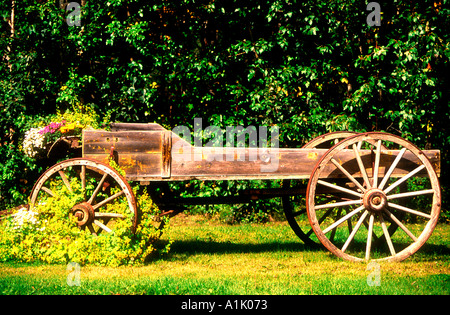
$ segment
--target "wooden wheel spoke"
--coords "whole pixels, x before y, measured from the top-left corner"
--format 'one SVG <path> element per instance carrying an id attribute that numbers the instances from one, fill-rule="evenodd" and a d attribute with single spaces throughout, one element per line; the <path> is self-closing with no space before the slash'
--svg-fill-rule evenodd
<path id="1" fill-rule="evenodd" d="M 376 147 L 376 154 L 373 172 L 373 187 L 375 187 L 376 188 L 378 184 L 378 177 L 381 154 L 381 140 L 378 140 Z"/>
<path id="2" fill-rule="evenodd" d="M 383 218 L 382 214 L 379 214 L 379 217 L 384 235 L 390 251 L 391 255 L 395 257 L 396 253 L 391 239 L 385 222 Z"/>
<path id="3" fill-rule="evenodd" d="M 370 214 L 368 230 L 367 236 L 366 251 L 365 256 L 365 260 L 369 260 L 370 258 L 371 247 L 372 243 L 372 239 L 374 222 L 374 215 L 372 214 Z"/>
<path id="4" fill-rule="evenodd" d="M 384 211 L 388 217 L 398 225 L 414 242 L 417 242 L 417 238 L 405 227 L 399 219 L 389 211 L 390 210 L 384 209 Z"/>
<path id="5" fill-rule="evenodd" d="M 322 185 L 326 186 L 330 188 L 338 190 L 345 193 L 351 194 L 360 198 L 362 198 L 363 194 L 359 193 L 359 192 L 348 189 L 337 185 L 332 184 L 322 180 L 318 180 L 318 183 Z"/>
<path id="6" fill-rule="evenodd" d="M 320 224 L 330 215 L 333 210 L 333 208 L 331 208 L 325 213 L 324 213 L 318 221 L 319 225 Z"/>
<path id="7" fill-rule="evenodd" d="M 116 193 L 113 195 L 94 205 L 93 204 L 93 209 L 95 210 L 111 202 L 115 199 L 119 197 L 125 193 L 122 189 L 120 192 Z"/>
<path id="8" fill-rule="evenodd" d="M 393 189 L 407 180 L 425 168 L 425 166 L 423 163 L 422 165 L 418 167 L 409 173 L 398 180 L 387 187 L 384 191 L 387 194 Z"/>
<path id="9" fill-rule="evenodd" d="M 408 192 L 390 195 L 386 196 L 388 200 L 400 198 L 410 197 L 428 194 L 433 194 L 435 190 L 431 189 L 426 189 L 428 190 L 423 190 Z"/>
<path id="10" fill-rule="evenodd" d="M 385 175 L 383 179 L 378 188 L 382 191 L 384 187 L 391 175 L 397 166 L 399 162 L 403 156 L 406 150 L 406 148 L 402 148 L 386 174 Z"/>
<path id="11" fill-rule="evenodd" d="M 366 185 L 370 190 L 371 186 L 371 185 L 365 168 L 361 158 L 359 148 L 361 147 L 362 141 L 360 141 L 358 145 L 359 146 L 358 148 L 356 144 L 353 144 L 353 148 L 354 154 L 356 159 L 361 173 L 363 177 L 364 181 Z"/>
<path id="12" fill-rule="evenodd" d="M 71 193 L 72 191 L 72 189 L 69 182 L 67 177 L 64 171 L 63 170 L 59 170 L 58 172 L 62 179 L 64 183 L 64 184 Z"/>
<path id="13" fill-rule="evenodd" d="M 306 209 L 302 209 L 302 210 L 294 212 L 292 212 L 292 216 L 295 217 L 297 217 L 301 215 L 306 213 Z"/>
<path id="14" fill-rule="evenodd" d="M 341 252 L 345 252 L 351 242 L 362 224 L 369 213 L 367 210 L 362 214 L 362 215 L 355 226 L 355 227 L 347 239 L 341 250 L 343 251 Z"/>
<path id="15" fill-rule="evenodd" d="M 94 216 L 96 217 L 94 218 L 125 218 L 125 216 L 121 214 L 115 213 L 104 213 L 96 212 Z"/>
<path id="16" fill-rule="evenodd" d="M 92 235 L 97 236 L 97 233 L 95 231 L 93 226 L 91 225 L 93 224 L 89 224 L 88 227 L 89 230 Z"/>
<path id="17" fill-rule="evenodd" d="M 367 217 L 366 219 L 363 223 L 364 225 L 367 229 L 368 231 L 369 229 L 369 221 Z M 374 231 L 372 234 L 372 239 L 376 241 L 378 241 L 379 238 L 378 237 Z"/>
<path id="18" fill-rule="evenodd" d="M 388 207 L 394 208 L 399 210 L 413 214 L 419 216 L 429 219 L 431 219 L 431 215 L 415 210 L 409 208 L 404 206 L 399 205 L 394 203 L 388 202 Z"/>
<path id="19" fill-rule="evenodd" d="M 56 196 L 55 195 L 49 188 L 43 186 L 42 185 L 41 190 L 45 192 L 52 197 Z"/>
<path id="20" fill-rule="evenodd" d="M 353 228 L 352 224 L 351 217 L 347 219 L 347 224 L 349 233 L 352 233 Z"/>
<path id="21" fill-rule="evenodd" d="M 105 225 L 99 221 L 98 220 L 94 220 L 94 224 L 96 225 L 105 231 L 109 233 L 110 233 L 113 231 Z"/>
<path id="22" fill-rule="evenodd" d="M 341 207 L 351 205 L 361 204 L 364 202 L 361 200 L 349 200 L 351 201 L 347 201 L 334 203 L 320 205 L 313 207 L 317 210 L 321 209 L 330 208 Z"/>
<path id="23" fill-rule="evenodd" d="M 331 161 L 337 168 L 353 182 L 362 192 L 365 192 L 366 190 L 354 177 L 333 158 L 332 157 Z"/>
<path id="24" fill-rule="evenodd" d="M 334 242 L 335 234 L 336 236 L 337 227 L 333 227 L 335 228 L 331 229 L 331 233 L 329 237 L 329 240 L 332 242 Z M 339 220 L 341 218 L 341 214 L 343 209 L 341 208 L 339 208 L 336 214 L 335 220 Z"/>
<path id="25" fill-rule="evenodd" d="M 342 217 L 331 225 L 325 229 L 323 231 L 324 234 L 326 234 L 337 227 L 338 226 L 359 212 L 364 209 L 364 206 L 361 206 Z"/>
<path id="26" fill-rule="evenodd" d="M 95 198 L 103 185 L 104 182 L 108 175 L 109 174 L 105 173 L 104 174 L 97 186 L 92 195 L 88 201 L 89 204 L 92 204 L 94 202 Z"/>
<path id="27" fill-rule="evenodd" d="M 84 191 L 86 187 L 86 167 L 87 166 L 83 165 L 81 167 L 80 177 L 81 181 L 82 189 Z"/>

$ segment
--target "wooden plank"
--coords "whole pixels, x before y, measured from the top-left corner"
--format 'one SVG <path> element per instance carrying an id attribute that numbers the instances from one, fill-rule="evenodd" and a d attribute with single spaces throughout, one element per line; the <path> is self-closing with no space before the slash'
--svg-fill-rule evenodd
<path id="1" fill-rule="evenodd" d="M 127 131 L 109 132 L 102 130 L 86 130 L 83 135 L 83 154 L 92 154 L 109 153 L 111 145 L 114 145 L 116 151 L 145 153 L 143 152 L 160 154 L 161 150 L 161 131 Z"/>
<path id="2" fill-rule="evenodd" d="M 316 150 L 311 154 L 295 149 L 281 149 L 268 152 L 276 154 L 270 159 L 264 158 L 263 154 L 267 155 L 267 150 L 261 150 L 257 148 L 227 148 L 227 150 L 220 148 L 199 148 L 195 147 L 189 152 L 173 152 L 172 157 L 172 176 L 193 176 L 197 177 L 214 176 L 247 176 L 251 175 L 266 176 L 270 176 L 284 174 L 297 174 L 304 178 L 308 178 L 314 166 L 317 162 L 320 153 L 321 157 L 327 150 Z M 301 163 L 289 163 L 299 157 L 303 158 Z"/>
<path id="3" fill-rule="evenodd" d="M 139 178 L 150 177 L 161 177 L 161 171 L 162 165 L 160 156 L 153 154 L 135 154 L 117 153 L 117 163 L 126 174 L 126 178 L 134 178 L 141 177 Z M 109 163 L 109 155 L 105 154 L 89 154 L 85 156 L 85 157 L 94 159 L 107 164 Z"/>
<path id="4" fill-rule="evenodd" d="M 155 131 L 160 131 L 167 130 L 160 125 L 156 123 L 110 123 L 111 131 L 129 131 L 133 130 L 138 131 L 150 130 Z"/>
<path id="5" fill-rule="evenodd" d="M 204 178 L 210 176 L 228 176 L 232 177 L 258 176 L 277 178 L 309 178 L 317 162 L 327 151 L 326 149 L 280 149 L 268 152 L 276 152 L 276 157 L 271 159 L 267 163 L 262 157 L 262 153 L 267 151 L 256 148 L 236 148 L 230 151 L 235 160 L 227 160 L 229 153 L 211 153 L 212 149 L 208 148 L 195 148 L 189 152 L 173 152 L 172 167 L 172 177 L 179 177 L 192 176 L 196 178 Z M 361 177 L 360 170 L 352 150 L 344 150 L 335 157 L 354 177 Z M 408 151 L 392 175 L 394 177 L 400 177 L 405 175 L 417 166 L 419 162 L 412 153 Z M 384 174 L 392 163 L 399 151 L 381 151 L 381 162 L 379 168 L 380 177 Z M 440 170 L 440 155 L 438 150 L 429 150 L 425 153 L 438 173 Z M 372 174 L 372 155 L 370 150 L 361 150 L 361 158 L 369 175 Z M 324 177 L 345 178 L 344 174 L 333 165 L 329 165 L 322 173 Z M 422 176 L 426 173 L 423 171 L 416 176 Z M 249 158 L 256 155 L 256 160 Z M 263 171 L 265 167 L 268 171 Z"/>
<path id="6" fill-rule="evenodd" d="M 183 180 L 192 179 L 215 180 L 252 179 L 280 179 L 289 178 L 308 179 L 317 162 L 328 151 L 324 149 L 311 149 L 285 148 L 275 149 L 194 147 L 176 135 L 164 129 L 162 131 L 148 130 L 130 130 L 109 132 L 104 130 L 85 130 L 83 134 L 83 156 L 107 162 L 109 158 L 112 146 L 119 165 L 126 170 L 126 177 L 130 180 L 146 181 L 157 180 Z M 335 158 L 342 165 L 355 177 L 361 177 L 360 170 L 354 156 L 353 150 L 343 150 Z M 417 167 L 418 161 L 408 150 L 392 176 L 401 177 Z M 399 151 L 382 151 L 379 172 L 381 178 L 397 155 Z M 436 150 L 423 151 L 429 159 L 438 174 L 440 174 L 440 152 Z M 368 174 L 371 175 L 374 155 L 368 150 L 361 150 L 361 158 Z M 344 178 L 345 176 L 334 166 L 330 164 L 322 173 L 324 177 Z M 423 171 L 416 176 L 422 176 L 426 173 Z"/>
<path id="7" fill-rule="evenodd" d="M 151 130 L 145 131 L 122 131 L 110 132 L 102 130 L 86 130 L 83 135 L 83 156 L 105 162 L 107 163 L 110 157 L 111 147 L 113 147 L 114 157 L 119 166 L 125 171 L 127 177 L 160 177 L 168 174 L 168 169 L 162 174 L 162 133 L 166 131 L 155 131 Z"/>

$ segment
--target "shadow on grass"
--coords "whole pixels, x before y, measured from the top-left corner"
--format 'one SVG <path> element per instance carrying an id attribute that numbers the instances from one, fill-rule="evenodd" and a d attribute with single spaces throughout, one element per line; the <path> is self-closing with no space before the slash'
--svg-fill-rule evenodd
<path id="1" fill-rule="evenodd" d="M 191 240 L 187 241 L 175 241 L 171 246 L 169 255 L 178 254 L 196 254 L 200 253 L 205 254 L 216 254 L 239 253 L 252 253 L 275 252 L 279 252 L 283 251 L 290 252 L 317 251 L 323 250 L 320 245 L 314 246 L 306 246 L 305 244 L 298 242 L 271 242 L 258 244 L 246 243 L 240 243 L 222 242 L 202 240 Z"/>
<path id="2" fill-rule="evenodd" d="M 446 256 L 448 260 L 450 256 L 450 247 L 445 245 L 441 245 L 429 244 L 425 243 L 419 250 L 418 252 L 422 253 L 429 256 L 431 260 L 436 260 L 435 256 Z"/>
<path id="3" fill-rule="evenodd" d="M 244 254 L 249 253 L 280 252 L 319 252 L 328 253 L 327 249 L 321 245 L 311 246 L 306 245 L 300 242 L 270 242 L 258 244 L 246 243 L 240 243 L 222 242 L 203 240 L 191 240 L 187 241 L 175 241 L 171 246 L 170 253 L 163 255 L 167 258 L 173 258 L 178 255 L 186 256 L 197 254 L 227 254 L 240 253 Z M 427 260 L 427 257 L 434 260 L 439 256 L 446 260 L 450 255 L 450 247 L 443 245 L 426 244 L 415 254 L 420 256 L 420 260 Z M 389 250 L 386 246 L 381 246 L 376 249 L 383 255 L 389 254 Z M 364 253 L 365 247 L 365 243 L 357 243 L 355 250 Z M 394 244 L 398 248 L 404 249 L 408 244 Z M 153 256 L 149 260 L 159 259 Z"/>

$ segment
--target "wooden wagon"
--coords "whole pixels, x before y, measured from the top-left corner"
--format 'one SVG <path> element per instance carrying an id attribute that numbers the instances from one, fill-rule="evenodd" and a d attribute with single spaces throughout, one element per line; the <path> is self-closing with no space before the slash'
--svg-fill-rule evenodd
<path id="1" fill-rule="evenodd" d="M 322 244 L 334 254 L 344 259 L 356 261 L 375 259 L 400 261 L 415 253 L 429 238 L 437 223 L 441 205 L 441 192 L 438 179 L 440 171 L 440 152 L 436 150 L 421 150 L 409 142 L 397 136 L 379 132 L 358 133 L 346 132 L 331 133 L 318 137 L 301 148 L 264 148 L 254 147 L 214 148 L 193 146 L 178 135 L 157 124 L 112 124 L 110 130 L 84 130 L 81 141 L 82 157 L 63 161 L 47 169 L 34 185 L 30 199 L 31 206 L 38 203 L 41 198 L 54 195 L 55 182 L 71 191 L 76 180 L 80 183 L 84 198 L 72 206 L 71 213 L 77 218 L 80 228 L 87 228 L 91 233 L 114 232 L 114 221 L 127 219 L 133 231 L 139 223 L 139 212 L 133 191 L 128 182 L 137 181 L 159 191 L 153 196 L 162 210 L 162 215 L 174 215 L 182 211 L 184 205 L 220 203 L 244 203 L 259 199 L 279 197 L 282 201 L 287 220 L 295 233 L 308 245 Z M 170 181 L 182 181 L 191 179 L 210 180 L 283 180 L 281 188 L 263 189 L 247 189 L 236 195 L 216 198 L 175 198 L 165 184 Z M 115 212 L 113 207 L 105 207 L 119 201 L 126 202 L 131 215 L 127 216 Z M 111 164 L 111 160 L 115 161 L 125 173 L 121 175 Z M 76 139 L 66 140 L 69 147 L 77 147 Z"/>

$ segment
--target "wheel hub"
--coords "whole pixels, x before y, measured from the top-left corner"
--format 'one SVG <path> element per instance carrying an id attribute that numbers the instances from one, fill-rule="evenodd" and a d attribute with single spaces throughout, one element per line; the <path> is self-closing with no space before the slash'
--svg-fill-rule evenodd
<path id="1" fill-rule="evenodd" d="M 71 210 L 72 215 L 76 217 L 78 221 L 77 222 L 78 226 L 80 227 L 85 226 L 92 223 L 94 220 L 95 215 L 93 207 L 88 203 L 87 202 L 83 202 L 74 206 Z"/>
<path id="2" fill-rule="evenodd" d="M 376 188 L 372 188 L 372 189 L 367 190 L 363 198 L 363 204 L 366 209 L 372 212 L 378 212 L 383 210 L 387 204 L 387 198 L 385 193 L 381 190 Z"/>

